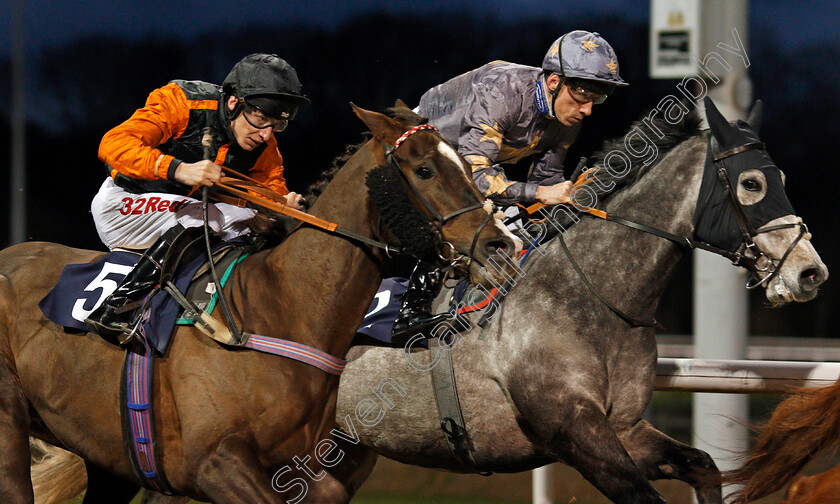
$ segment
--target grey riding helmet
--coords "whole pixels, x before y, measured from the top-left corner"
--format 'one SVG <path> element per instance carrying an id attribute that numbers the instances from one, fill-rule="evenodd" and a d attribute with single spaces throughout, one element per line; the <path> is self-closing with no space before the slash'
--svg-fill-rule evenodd
<path id="1" fill-rule="evenodd" d="M 543 60 L 542 68 L 546 75 L 557 74 L 565 78 L 574 78 L 604 84 L 608 94 L 614 87 L 629 85 L 620 76 L 617 56 L 610 44 L 596 32 L 590 32 L 582 30 L 576 30 L 567 33 L 556 40 L 550 47 Z"/>
<path id="2" fill-rule="evenodd" d="M 256 53 L 245 57 L 234 66 L 223 82 L 223 89 L 226 95 L 232 95 L 261 110 L 266 114 L 277 119 L 293 119 L 298 110 L 310 104 L 310 100 L 302 93 L 302 86 L 294 68 L 284 60 L 273 54 Z M 236 116 L 239 108 L 238 104 L 232 116 Z"/>

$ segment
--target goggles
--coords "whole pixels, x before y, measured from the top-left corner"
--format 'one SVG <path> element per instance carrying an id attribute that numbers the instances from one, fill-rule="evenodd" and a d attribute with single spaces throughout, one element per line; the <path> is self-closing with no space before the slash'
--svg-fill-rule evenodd
<path id="1" fill-rule="evenodd" d="M 285 130 L 288 125 L 289 121 L 288 119 L 275 119 L 266 115 L 264 112 L 257 107 L 249 104 L 243 99 L 243 115 L 248 124 L 257 129 L 262 129 L 271 128 L 275 132 L 281 132 Z"/>
<path id="2" fill-rule="evenodd" d="M 602 93 L 598 93 L 587 89 L 583 86 L 577 83 L 567 82 L 567 85 L 570 95 L 575 102 L 582 105 L 591 102 L 594 104 L 602 104 L 607 99 L 607 95 Z"/>

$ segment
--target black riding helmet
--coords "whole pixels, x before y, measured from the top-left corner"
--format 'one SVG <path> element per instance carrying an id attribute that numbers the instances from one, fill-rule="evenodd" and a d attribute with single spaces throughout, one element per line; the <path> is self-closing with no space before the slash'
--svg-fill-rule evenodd
<path id="1" fill-rule="evenodd" d="M 226 96 L 235 96 L 239 101 L 229 117 L 235 118 L 241 109 L 242 102 L 260 109 L 267 115 L 276 119 L 290 120 L 294 118 L 298 110 L 310 104 L 310 100 L 302 93 L 302 86 L 293 67 L 284 60 L 273 54 L 257 53 L 245 57 L 234 66 L 223 82 L 223 90 Z"/>

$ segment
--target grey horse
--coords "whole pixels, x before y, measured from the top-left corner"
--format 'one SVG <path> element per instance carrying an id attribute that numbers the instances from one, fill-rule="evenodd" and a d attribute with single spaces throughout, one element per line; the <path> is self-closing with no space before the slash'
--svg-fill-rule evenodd
<path id="1" fill-rule="evenodd" d="M 699 503 L 721 503 L 720 487 L 714 483 L 718 472 L 709 454 L 671 439 L 641 418 L 652 396 L 657 353 L 653 327 L 633 326 L 592 295 L 570 263 L 558 238 L 543 245 L 544 253 L 532 259 L 488 327 L 461 336 L 451 350 L 465 424 L 474 449 L 475 467 L 467 467 L 450 452 L 440 425 L 428 372 L 421 367 L 433 357 L 398 349 L 371 347 L 353 349 L 339 388 L 337 420 L 348 435 L 341 446 L 349 456 L 328 470 L 329 476 L 310 485 L 308 498 L 313 502 L 347 502 L 372 470 L 377 454 L 406 463 L 458 472 L 475 471 L 518 472 L 557 462 L 572 466 L 614 503 L 664 503 L 648 480 L 677 479 L 693 485 Z M 613 143 L 599 156 L 596 166 L 626 158 L 637 162 L 624 174 L 615 169 L 593 186 L 611 192 L 604 207 L 607 212 L 680 236 L 692 236 L 697 211 L 714 212 L 697 205 L 704 174 L 708 175 L 709 135 L 697 130 L 697 116 L 690 112 L 673 126 L 666 120 L 638 122 L 625 139 Z M 584 218 L 561 235 L 596 291 L 633 318 L 651 320 L 672 273 L 687 249 L 663 238 L 599 219 Z M 774 305 L 812 300 L 829 274 L 794 214 L 782 215 L 761 205 L 777 207 L 784 196 L 782 176 L 762 148 L 737 154 L 746 165 L 732 183 L 740 204 L 774 219 L 753 224 L 772 231 L 755 235 L 754 242 L 779 268 L 771 278 L 763 276 L 767 299 Z M 705 110 L 718 151 L 756 141 L 757 137 L 745 122 L 729 124 L 708 99 Z M 643 165 L 656 149 L 658 162 Z M 720 240 L 741 235 L 736 227 Z M 759 123 L 758 112 L 747 121 Z"/>
<path id="2" fill-rule="evenodd" d="M 520 472 L 558 461 L 573 467 L 614 503 L 665 503 L 648 480 L 675 479 L 690 483 L 700 504 L 721 503 L 719 472 L 708 454 L 666 436 L 641 417 L 652 396 L 657 352 L 653 328 L 630 321 L 651 321 L 674 269 L 694 241 L 679 243 L 616 223 L 564 211 L 551 213 L 540 229 L 561 231 L 535 251 L 488 326 L 459 335 L 450 346 L 465 425 L 473 447 L 473 465 L 452 454 L 441 429 L 428 370 L 435 363 L 434 352 L 416 348 L 358 347 L 352 349 L 339 389 L 337 420 L 343 431 L 333 431 L 338 448 L 318 459 L 330 467 L 312 469 L 311 477 L 290 475 L 275 487 L 290 502 L 347 503 L 370 474 L 379 454 L 409 464 L 460 472 Z M 702 239 L 751 269 L 771 305 L 812 300 L 829 273 L 810 242 L 806 227 L 793 213 L 784 193 L 783 177 L 756 136 L 759 116 L 729 124 L 708 99 L 705 112 L 712 134 L 699 130 L 699 114 L 674 101 L 660 114 L 636 123 L 626 137 L 608 144 L 584 177 L 592 179 L 578 195 L 586 204 L 673 235 Z M 731 190 L 717 188 L 717 164 L 709 156 L 719 156 L 729 171 Z M 592 287 L 588 287 L 564 251 L 564 243 Z M 158 496 L 153 502 L 175 502 Z M 609 308 L 593 291 L 614 306 Z M 726 200 L 728 193 L 739 205 Z"/>

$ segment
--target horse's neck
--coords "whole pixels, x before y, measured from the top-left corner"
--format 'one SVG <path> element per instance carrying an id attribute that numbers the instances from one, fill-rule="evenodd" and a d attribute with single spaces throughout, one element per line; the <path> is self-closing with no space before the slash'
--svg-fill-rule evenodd
<path id="1" fill-rule="evenodd" d="M 379 252 L 371 252 L 371 247 L 310 227 L 305 227 L 298 230 L 280 245 L 254 263 L 247 274 L 263 285 L 263 289 L 243 289 L 246 300 L 242 304 L 261 307 L 261 312 L 253 315 L 253 321 L 243 314 L 246 323 L 263 326 L 274 333 L 263 333 L 294 340 L 324 350 L 337 356 L 345 355 L 355 330 L 361 321 L 382 279 L 383 263 Z M 367 147 L 363 147 L 338 173 L 313 206 L 310 213 L 363 236 L 373 237 L 372 220 L 365 184 L 364 167 L 374 162 Z"/>
<path id="2" fill-rule="evenodd" d="M 588 219 L 571 228 L 565 235 L 578 262 L 596 288 L 619 306 L 624 307 L 633 315 L 648 318 L 653 316 L 660 298 L 685 250 L 668 240 L 614 223 L 595 219 Z M 690 236 L 692 229 L 692 219 L 698 196 L 706 152 L 706 143 L 701 137 L 687 141 L 672 150 L 640 180 L 617 194 L 605 207 L 609 213 L 681 236 Z M 566 256 L 556 248 L 554 261 L 567 262 Z"/>

